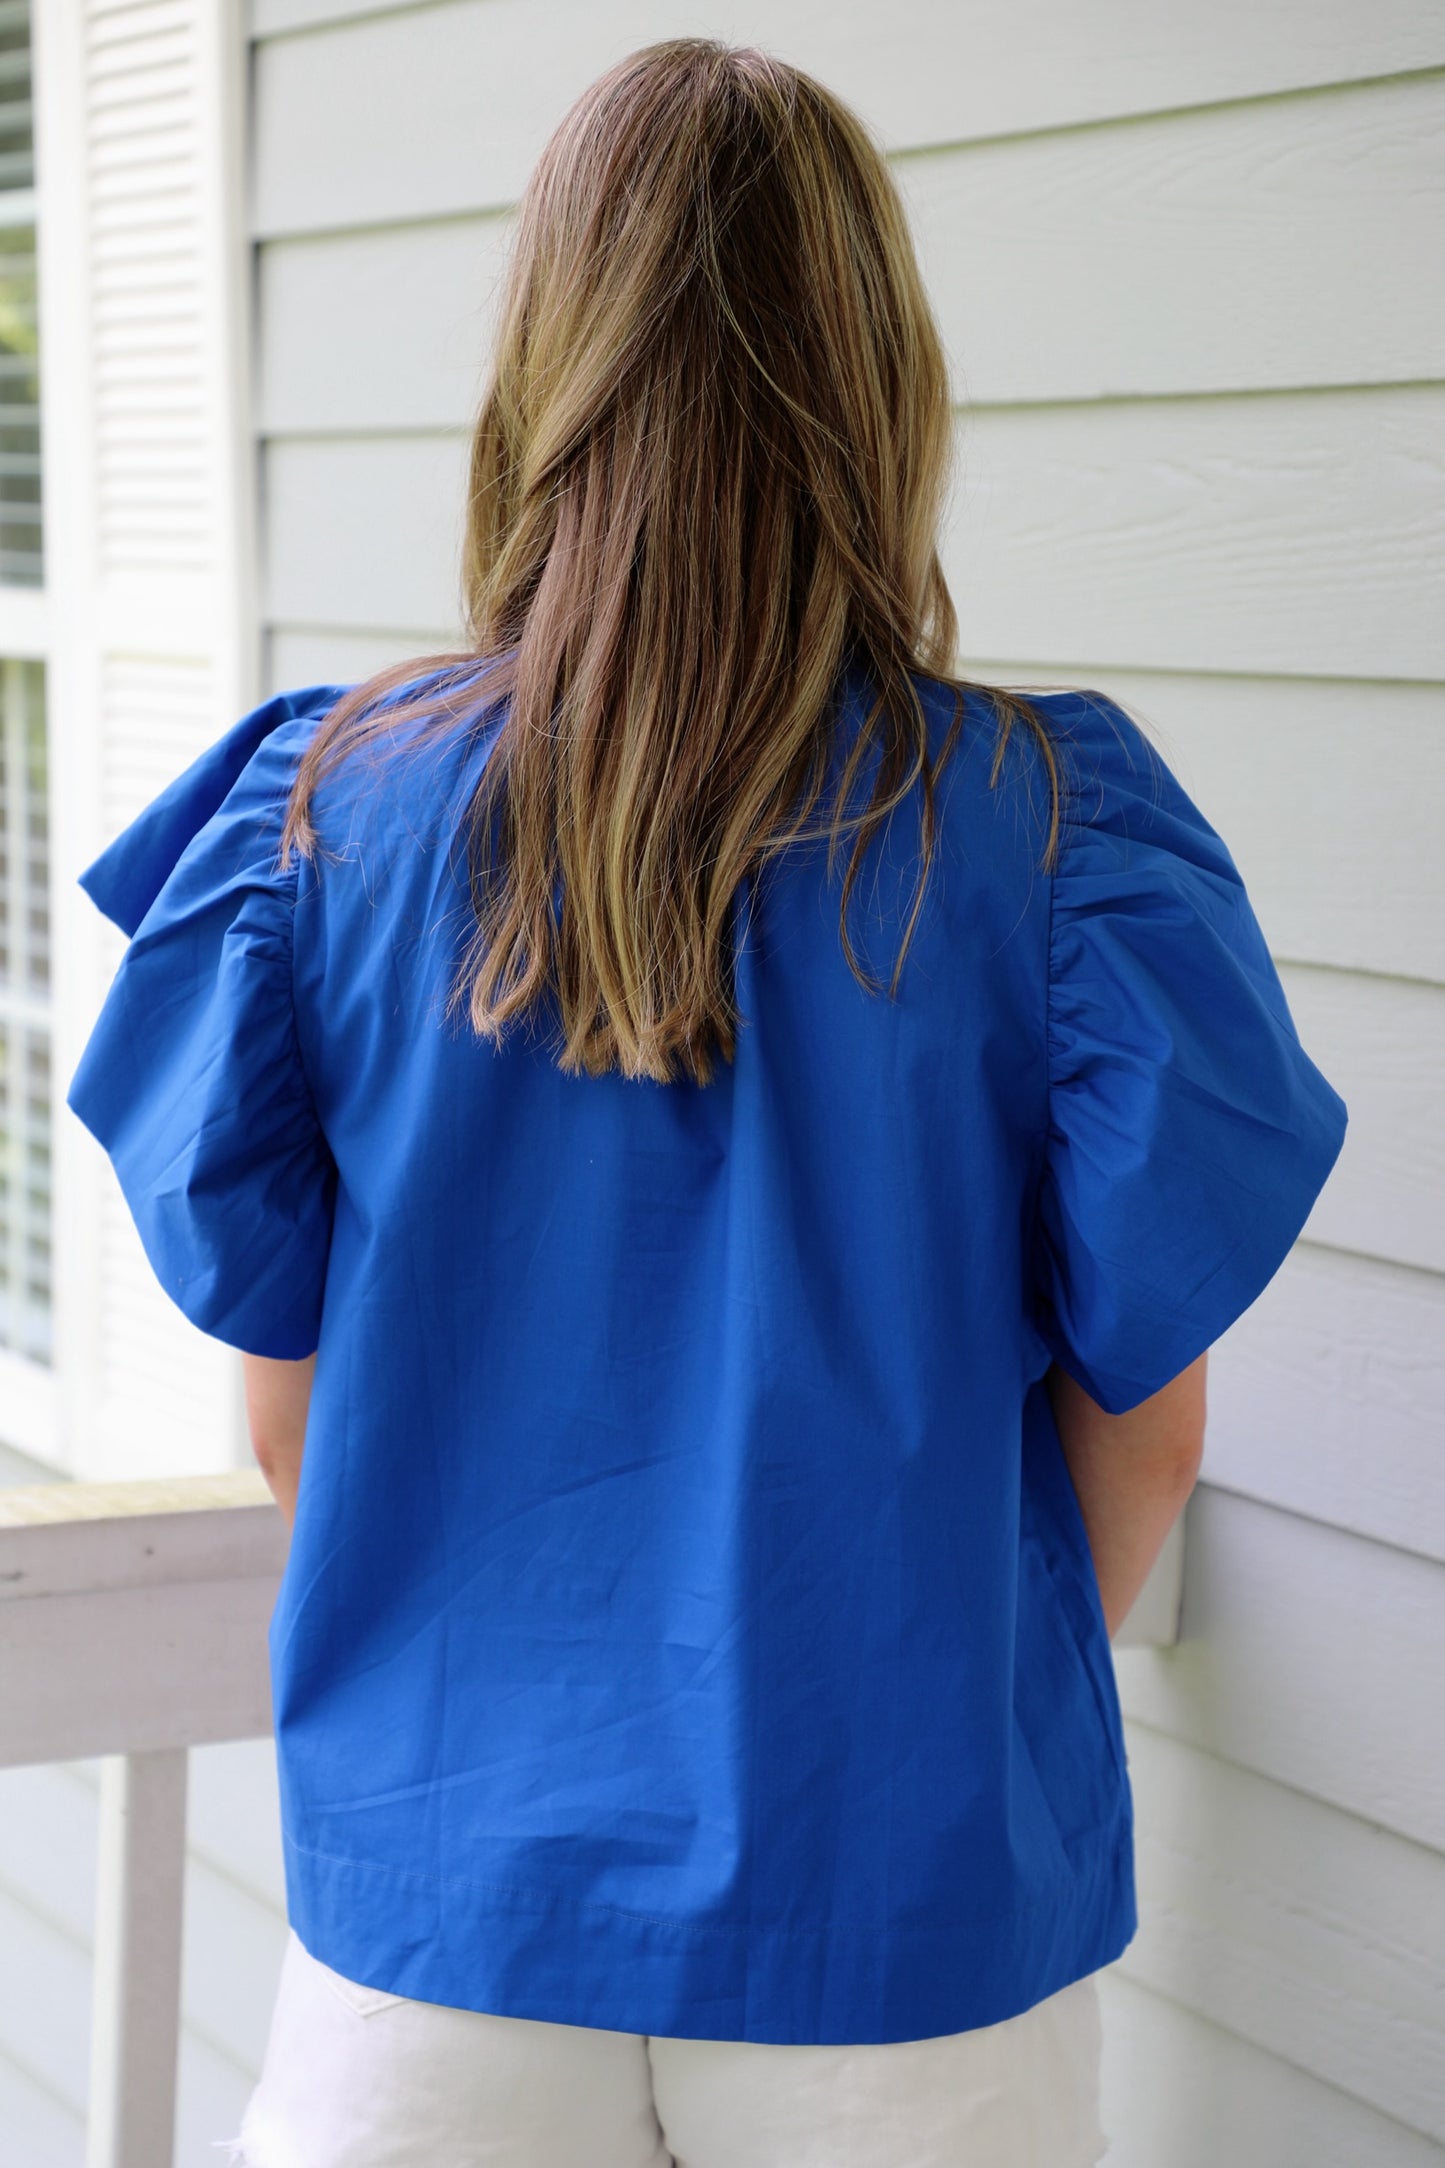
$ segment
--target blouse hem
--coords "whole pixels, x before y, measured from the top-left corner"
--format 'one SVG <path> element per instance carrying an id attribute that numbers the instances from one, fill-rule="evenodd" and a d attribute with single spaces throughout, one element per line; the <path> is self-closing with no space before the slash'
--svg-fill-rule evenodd
<path id="1" fill-rule="evenodd" d="M 1068 1876 L 1027 1903 L 1005 1904 L 982 1935 L 978 1916 L 877 1936 L 859 1933 L 844 1919 L 813 1931 L 668 1919 L 579 1901 L 556 1893 L 442 1877 L 317 1851 L 283 1835 L 289 1922 L 308 1952 L 348 1979 L 411 1999 L 506 2016 L 662 2037 L 805 2045 L 879 2044 L 938 2037 L 1003 2022 L 1117 1958 L 1137 1931 L 1131 1818 L 1125 1813 L 1089 1844 L 1073 1846 Z"/>

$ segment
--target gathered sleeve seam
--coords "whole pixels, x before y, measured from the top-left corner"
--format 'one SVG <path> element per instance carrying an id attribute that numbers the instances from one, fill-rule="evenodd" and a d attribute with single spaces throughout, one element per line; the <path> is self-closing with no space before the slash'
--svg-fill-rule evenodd
<path id="1" fill-rule="evenodd" d="M 300 1089 L 289 1095 L 305 1107 L 315 1135 L 331 1153 L 321 1120 L 315 1086 L 308 1067 L 299 1022 L 296 980 L 295 931 L 302 853 L 293 846 L 289 867 L 280 863 L 280 840 L 285 820 L 285 812 L 299 761 L 287 763 L 286 780 L 270 816 L 276 828 L 269 864 L 270 887 L 282 904 L 282 937 L 285 948 L 285 988 L 290 1046 Z"/>
<path id="2" fill-rule="evenodd" d="M 1047 1125 L 1052 1130 L 1053 1116 L 1053 1082 L 1055 1057 L 1062 1050 L 1055 1015 L 1055 998 L 1058 882 L 1064 873 L 1065 854 L 1072 824 L 1061 812 L 1058 860 L 1049 877 L 1047 921 L 1044 1018 L 1045 1024 L 1045 1102 Z"/>
<path id="3" fill-rule="evenodd" d="M 1057 958 L 1060 935 L 1059 885 L 1070 876 L 1069 853 L 1075 848 L 1079 830 L 1086 825 L 1070 807 L 1071 783 L 1067 774 L 1061 789 L 1057 862 L 1048 877 L 1048 901 L 1045 955 L 1045 996 L 1044 1011 L 1046 1132 L 1054 1134 L 1054 1090 L 1056 1066 L 1064 1054 L 1064 1043 L 1057 1017 L 1057 1000 L 1059 976 Z"/>
<path id="4" fill-rule="evenodd" d="M 286 913 L 285 936 L 287 951 L 287 975 L 288 1023 L 297 1071 L 304 1088 L 304 1095 L 317 1135 L 325 1141 L 314 1083 L 307 1065 L 299 1024 L 296 984 L 295 947 L 295 925 L 301 858 L 301 853 L 293 848 L 291 866 L 278 869 L 286 886 Z M 279 841 L 275 857 L 279 858 Z"/>
<path id="5" fill-rule="evenodd" d="M 1072 842 L 1076 822 L 1068 807 L 1069 784 L 1066 776 L 1061 785 L 1058 851 L 1054 867 L 1048 872 L 1044 940 L 1044 988 L 1042 1049 L 1042 1125 L 1034 1157 L 1025 1224 L 1029 1231 L 1030 1277 L 1036 1306 L 1039 1299 L 1040 1278 L 1037 1266 L 1037 1246 L 1042 1240 L 1040 1208 L 1045 1185 L 1048 1178 L 1051 1141 L 1055 1133 L 1054 1102 L 1054 1077 L 1056 1060 L 1063 1054 L 1055 1018 L 1055 998 L 1058 885 L 1066 870 L 1066 856 Z"/>
<path id="6" fill-rule="evenodd" d="M 1077 849 L 1082 836 L 1093 831 L 1094 822 L 1077 804 L 1082 794 L 1077 775 L 1066 757 L 1059 822 L 1059 846 L 1056 864 L 1050 875 L 1046 961 L 1045 1026 L 1047 1101 L 1049 1131 L 1052 1135 L 1055 1068 L 1066 1050 L 1057 1019 L 1060 976 L 1056 961 L 1061 933 L 1058 892 L 1060 882 L 1070 878 L 1069 853 Z M 1137 736 L 1157 792 L 1162 779 L 1162 756 L 1142 730 Z M 1132 752 L 1113 715 L 1108 712 L 1111 703 L 1105 702 L 1103 712 L 1116 740 L 1133 762 Z M 1100 791 L 1097 811 L 1103 811 L 1105 788 L 1101 771 L 1095 769 L 1093 779 Z M 1129 842 L 1127 816 L 1121 813 L 1125 849 Z M 1101 695 L 1081 696 L 1098 702 Z M 1064 746 L 1078 742 L 1066 736 Z"/>

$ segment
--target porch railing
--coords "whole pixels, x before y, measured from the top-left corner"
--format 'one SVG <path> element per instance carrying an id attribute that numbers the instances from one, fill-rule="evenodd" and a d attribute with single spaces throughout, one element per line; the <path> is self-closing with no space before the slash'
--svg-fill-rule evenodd
<path id="1" fill-rule="evenodd" d="M 259 1470 L 178 1479 L 56 1484 L 0 1490 L 0 1767 L 102 1757 L 87 2168 L 162 2168 L 173 2160 L 179 2037 L 188 1750 L 196 1745 L 268 1736 L 272 1728 L 267 1631 L 288 1544 L 288 1532 Z M 1185 1546 L 1180 1525 L 1115 1643 L 1163 1646 L 1177 1639 Z"/>
<path id="2" fill-rule="evenodd" d="M 188 1748 L 268 1735 L 272 1724 L 266 1632 L 288 1546 L 288 1531 L 259 1470 L 180 1479 L 58 1484 L 0 1490 L 0 1766 L 102 1757 L 94 1958 L 87 2168 L 167 2168 L 173 2158 L 179 2035 Z"/>

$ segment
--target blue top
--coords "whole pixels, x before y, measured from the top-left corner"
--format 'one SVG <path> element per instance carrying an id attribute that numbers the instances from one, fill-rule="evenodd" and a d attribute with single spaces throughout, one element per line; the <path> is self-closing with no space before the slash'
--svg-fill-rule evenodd
<path id="1" fill-rule="evenodd" d="M 1131 1804 L 1111 1656 L 1084 1529 L 1042 1379 L 1053 1359 L 1114 1413 L 1153 1395 L 1219 1337 L 1277 1272 L 1342 1147 L 1347 1108 L 1304 1051 L 1231 853 L 1134 722 L 1097 693 L 1044 697 L 1070 785 L 1059 868 L 1038 870 L 1048 800 L 1035 740 L 1017 728 L 993 790 L 994 719 L 976 696 L 939 790 L 939 850 L 896 1003 L 864 992 L 845 962 L 824 843 L 799 843 L 747 885 L 734 933 L 742 1018 L 735 1061 L 707 1087 L 564 1075 L 538 1032 L 492 1048 L 439 1013 L 471 918 L 456 827 L 498 724 L 482 698 L 376 779 L 355 756 L 325 778 L 313 812 L 327 853 L 277 870 L 275 842 L 296 760 L 343 686 L 285 692 L 247 715 L 140 815 L 81 878 L 132 939 L 69 1089 L 69 1104 L 107 1150 L 163 1287 L 204 1332 L 257 1355 L 318 1356 L 293 1538 L 269 1633 L 290 1920 L 307 1948 L 354 1980 L 444 2005 L 639 2033 L 789 2043 L 897 2042 L 999 2022 L 1118 1956 L 1135 1930 Z M 916 803 L 873 840 L 852 919 L 858 948 L 886 980 L 915 875 Z M 919 680 L 937 742 L 953 714 L 947 690 Z M 857 725 L 860 683 L 844 677 L 836 743 Z"/>

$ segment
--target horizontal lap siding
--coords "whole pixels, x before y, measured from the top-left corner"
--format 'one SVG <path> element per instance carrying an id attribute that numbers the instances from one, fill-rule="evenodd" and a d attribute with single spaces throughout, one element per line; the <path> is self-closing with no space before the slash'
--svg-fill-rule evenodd
<path id="1" fill-rule="evenodd" d="M 578 88 L 626 50 L 699 23 L 809 65 L 863 109 L 895 157 L 955 375 L 960 460 L 945 554 L 973 673 L 1019 683 L 1099 686 L 1139 716 L 1234 851 L 1269 935 L 1302 1036 L 1352 1107 L 1342 1162 L 1281 1274 L 1213 1355 L 1205 1484 L 1191 1508 L 1183 1646 L 1118 1658 L 1140 1822 L 1141 1934 L 1106 1982 L 1108 2120 L 1118 2166 L 1424 2168 L 1445 2135 L 1438 1958 L 1428 1925 L 1445 1907 L 1438 1657 L 1445 1635 L 1445 1476 L 1438 1442 L 1445 1371 L 1445 1215 L 1438 1080 L 1445 1069 L 1445 614 L 1438 608 L 1445 521 L 1445 284 L 1429 274 L 1444 202 L 1445 26 L 1428 4 L 1162 10 L 1135 0 L 1088 9 L 912 0 L 886 13 L 777 0 L 768 10 L 505 0 L 380 9 L 337 0 L 254 0 L 258 389 L 270 683 L 344 679 L 457 639 L 462 482 L 515 197 L 547 132 Z"/>
<path id="2" fill-rule="evenodd" d="M 1317 2077 L 1226 2026 L 1215 2025 L 1191 2006 L 1192 1987 L 1186 1982 L 1181 1999 L 1143 1986 L 1116 1966 L 1103 1979 L 1104 2041 L 1103 2123 L 1111 2138 L 1106 2168 L 1303 2168 L 1439 2168 L 1440 2146 L 1338 2088 L 1330 2077 Z"/>
<path id="3" fill-rule="evenodd" d="M 1445 2138 L 1445 2006 L 1438 1992 L 1438 1855 L 1136 1724 L 1130 1751 L 1141 1825 L 1137 1857 L 1142 1929 L 1118 1969 L 1129 1979 L 1191 2006 L 1301 2069 L 1438 2140 Z"/>
<path id="4" fill-rule="evenodd" d="M 1436 147 L 1441 95 L 1434 79 L 1340 89 L 1294 99 L 909 155 L 896 162 L 962 400 L 987 405 L 1395 382 L 1436 372 L 1445 342 L 1445 281 L 1422 276 L 1401 290 L 1399 252 L 1424 264 L 1445 219 L 1445 178 Z M 266 432 L 463 425 L 472 410 L 509 224 L 507 212 L 410 213 L 403 224 L 364 220 L 364 165 L 341 174 L 349 209 L 341 229 L 269 239 L 261 257 Z M 338 344 L 352 359 L 343 375 L 330 366 Z M 1396 246 L 1381 250 L 1380 231 L 1393 226 Z M 1144 290 L 1154 303 L 1142 319 L 1136 297 Z"/>
<path id="5" fill-rule="evenodd" d="M 1281 976 L 1301 1034 L 1350 1107 L 1350 1131 L 1334 1174 L 1310 1216 L 1311 1233 L 1362 1254 L 1437 1271 L 1445 1269 L 1445 1214 L 1440 1208 L 1445 1179 L 1445 1126 L 1441 1120 L 1441 1080 L 1445 1075 L 1445 988 L 1405 980 L 1287 966 Z M 1368 1467 L 1360 1467 L 1361 1483 L 1368 1481 Z"/>
<path id="6" fill-rule="evenodd" d="M 1445 543 L 1445 389 L 1429 387 L 983 410 L 963 422 L 961 503 L 945 555 L 968 649 L 1097 665 L 1407 679 L 1445 676 L 1445 614 L 1438 609 L 1438 571 Z"/>
<path id="7" fill-rule="evenodd" d="M 256 228 L 265 234 L 503 204 L 517 195 L 545 135 L 572 97 L 607 65 L 653 39 L 699 30 L 760 43 L 816 73 L 859 107 L 892 149 L 993 139 L 1380 77 L 1438 65 L 1444 57 L 1439 19 L 1426 0 L 1379 0 L 1366 11 L 1353 0 L 1214 0 L 1209 8 L 1160 10 L 1155 0 L 1099 0 L 1085 10 L 1058 0 L 978 0 L 965 12 L 952 0 L 897 0 L 885 13 L 828 0 L 760 0 L 753 6 L 688 7 L 657 0 L 461 0 L 376 13 L 253 2 L 253 20 L 264 32 L 257 47 Z"/>
<path id="8" fill-rule="evenodd" d="M 1124 1711 L 1139 1722 L 1411 1839 L 1436 1853 L 1445 1852 L 1445 1729 L 1435 1720 L 1445 1703 L 1445 1572 L 1437 1561 L 1206 1485 L 1190 1504 L 1181 1644 L 1176 1650 L 1121 1650 L 1116 1662 Z"/>
<path id="9" fill-rule="evenodd" d="M 1445 553 L 1445 387 L 1270 396 L 984 409 L 961 419 L 959 501 L 944 552 L 968 651 L 1076 665 L 1408 680 L 1445 678 L 1445 613 L 1439 609 L 1438 567 Z M 456 559 L 467 448 L 464 427 L 455 430 L 276 436 L 266 449 L 266 610 L 271 621 L 442 631 L 457 624 Z"/>
<path id="10" fill-rule="evenodd" d="M 0 1984 L 0 2133 L 16 2135 L 15 2168 L 81 2168 L 89 2082 L 89 2042 L 98 1828 L 98 1763 L 76 1763 L 0 1770 L 0 1945 L 6 1954 Z M 220 2137 L 234 2133 L 261 2066 L 286 1932 L 274 1750 L 268 1739 L 199 1748 L 190 1755 L 176 2168 L 212 2160 Z M 12 2154 L 0 2137 L 0 2161 L 11 2168 Z"/>
<path id="11" fill-rule="evenodd" d="M 1445 1279 L 1440 1274 L 1303 1242 L 1211 1359 L 1205 1477 L 1217 1487 L 1445 1564 L 1445 1455 L 1440 1448 L 1440 1410 L 1445 1404 Z"/>
<path id="12" fill-rule="evenodd" d="M 1445 856 L 1435 847 L 1439 805 L 1445 795 L 1445 686 L 1314 677 L 1256 678 L 1226 672 L 1173 674 L 1105 666 L 1085 669 L 977 658 L 970 667 L 987 680 L 1043 686 L 1089 683 L 1122 702 L 1144 725 L 1203 810 L 1226 837 L 1278 955 L 1299 962 L 1445 982 Z M 1394 841 L 1389 880 L 1381 880 L 1380 836 L 1389 831 Z"/>

